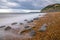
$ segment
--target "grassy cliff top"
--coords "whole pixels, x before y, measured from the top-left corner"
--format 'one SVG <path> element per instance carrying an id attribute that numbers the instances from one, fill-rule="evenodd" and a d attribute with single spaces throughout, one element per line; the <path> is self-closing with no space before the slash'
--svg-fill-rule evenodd
<path id="1" fill-rule="evenodd" d="M 57 4 L 52 4 L 47 6 L 40 11 L 42 12 L 60 12 L 60 4 L 59 4 L 55 3 Z"/>

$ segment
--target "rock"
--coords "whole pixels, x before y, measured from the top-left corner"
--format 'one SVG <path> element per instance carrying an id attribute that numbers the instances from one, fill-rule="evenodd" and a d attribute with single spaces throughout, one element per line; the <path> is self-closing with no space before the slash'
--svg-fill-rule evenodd
<path id="1" fill-rule="evenodd" d="M 40 14 L 39 16 L 41 16 Z"/>
<path id="2" fill-rule="evenodd" d="M 0 40 L 4 40 L 3 37 L 0 37 Z"/>
<path id="3" fill-rule="evenodd" d="M 2 26 L 0 26 L 0 28 L 7 27 L 4 25 Z"/>
<path id="4" fill-rule="evenodd" d="M 4 29 L 6 30 L 10 30 L 12 28 L 9 26 Z"/>
<path id="5" fill-rule="evenodd" d="M 16 22 L 15 22 L 10 25 L 16 25 L 18 23 Z"/>
<path id="6" fill-rule="evenodd" d="M 32 22 L 33 22 L 33 20 L 29 21 Z"/>
<path id="7" fill-rule="evenodd" d="M 26 26 L 23 28 L 29 28 L 31 26 Z"/>
<path id="8" fill-rule="evenodd" d="M 34 18 L 33 20 L 38 20 L 40 18 L 36 17 L 38 18 Z"/>
<path id="9" fill-rule="evenodd" d="M 33 20 L 32 20 L 28 21 L 26 22 L 29 23 L 33 22 Z"/>
<path id="10" fill-rule="evenodd" d="M 28 21 L 26 18 L 24 21 Z"/>
<path id="11" fill-rule="evenodd" d="M 29 34 L 31 36 L 35 36 L 36 34 L 37 33 L 33 30 L 31 30 Z"/>
<path id="12" fill-rule="evenodd" d="M 21 35 L 26 31 L 24 30 L 18 33 L 20 34 Z"/>
<path id="13" fill-rule="evenodd" d="M 44 24 L 40 27 L 42 28 L 39 28 L 39 31 L 42 32 L 46 31 L 47 25 L 48 24 Z"/>
<path id="14" fill-rule="evenodd" d="M 32 23 L 29 21 L 27 21 L 27 23 Z"/>
<path id="15" fill-rule="evenodd" d="M 23 25 L 23 23 L 20 23 L 20 25 Z"/>
<path id="16" fill-rule="evenodd" d="M 33 28 L 29 26 L 25 26 L 25 28 L 24 26 L 25 30 L 31 30 Z"/>

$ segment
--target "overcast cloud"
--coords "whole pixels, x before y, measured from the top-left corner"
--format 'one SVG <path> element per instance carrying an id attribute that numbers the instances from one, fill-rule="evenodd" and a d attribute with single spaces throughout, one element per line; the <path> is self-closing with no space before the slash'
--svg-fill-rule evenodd
<path id="1" fill-rule="evenodd" d="M 59 3 L 60 3 L 60 0 L 0 0 L 0 9 L 21 9 L 34 10 L 39 10 L 50 4 Z"/>

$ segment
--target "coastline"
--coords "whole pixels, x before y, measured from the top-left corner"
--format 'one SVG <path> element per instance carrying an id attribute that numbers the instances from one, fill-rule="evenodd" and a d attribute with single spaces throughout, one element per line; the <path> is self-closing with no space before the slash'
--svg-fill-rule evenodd
<path id="1" fill-rule="evenodd" d="M 7 40 L 12 36 L 12 39 L 13 40 L 60 40 L 60 12 L 51 12 L 53 13 L 48 13 L 42 17 L 41 16 L 38 20 L 34 20 L 33 23 L 35 23 L 35 25 L 32 29 L 36 32 L 36 35 L 30 38 L 26 38 L 22 37 L 24 38 L 15 37 L 11 35 L 11 36 L 8 37 L 8 36 L 5 37 L 6 39 Z M 43 32 L 39 32 L 38 29 L 42 27 L 41 26 L 44 24 L 47 24 L 46 30 Z M 28 36 L 24 36 L 26 37 Z M 16 31 L 15 30 L 15 32 L 16 32 Z M 24 31 L 24 33 L 25 33 L 25 32 Z M 56 38 L 57 39 L 55 39 L 55 38 Z"/>

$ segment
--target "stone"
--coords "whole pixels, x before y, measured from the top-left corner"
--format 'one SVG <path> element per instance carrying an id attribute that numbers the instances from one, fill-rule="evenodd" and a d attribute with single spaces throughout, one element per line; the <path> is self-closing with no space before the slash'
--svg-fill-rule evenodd
<path id="1" fill-rule="evenodd" d="M 0 26 L 0 28 L 7 27 L 4 25 L 2 26 Z"/>
<path id="2" fill-rule="evenodd" d="M 40 14 L 39 16 L 41 16 Z"/>
<path id="3" fill-rule="evenodd" d="M 31 26 L 26 26 L 23 28 L 29 28 Z"/>
<path id="4" fill-rule="evenodd" d="M 35 36 L 36 34 L 37 33 L 33 30 L 31 30 L 29 34 L 31 36 Z"/>
<path id="5" fill-rule="evenodd" d="M 10 25 L 16 25 L 18 23 L 16 22 L 15 22 Z"/>
<path id="6" fill-rule="evenodd" d="M 47 27 L 47 24 L 43 24 L 39 29 L 40 32 L 42 32 L 46 31 Z"/>
<path id="7" fill-rule="evenodd" d="M 23 25 L 23 23 L 20 23 L 20 25 Z"/>
<path id="8" fill-rule="evenodd" d="M 26 31 L 24 30 L 18 33 L 20 34 L 21 35 Z"/>
<path id="9" fill-rule="evenodd" d="M 29 26 L 25 26 L 25 28 L 24 26 L 25 30 L 31 30 L 33 28 Z"/>
<path id="10" fill-rule="evenodd" d="M 32 20 L 28 21 L 26 22 L 29 23 L 33 22 L 33 20 Z"/>
<path id="11" fill-rule="evenodd" d="M 33 20 L 38 20 L 40 18 L 36 17 L 38 18 L 34 18 Z"/>
<path id="12" fill-rule="evenodd" d="M 0 37 L 0 40 L 4 40 L 3 37 Z"/>
<path id="13" fill-rule="evenodd" d="M 24 21 L 28 21 L 26 18 Z"/>
<path id="14" fill-rule="evenodd" d="M 30 20 L 30 22 L 33 22 L 33 20 Z"/>
<path id="15" fill-rule="evenodd" d="M 27 23 L 32 23 L 29 21 L 27 21 Z"/>
<path id="16" fill-rule="evenodd" d="M 10 30 L 12 28 L 9 26 L 4 29 L 6 30 Z"/>

